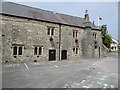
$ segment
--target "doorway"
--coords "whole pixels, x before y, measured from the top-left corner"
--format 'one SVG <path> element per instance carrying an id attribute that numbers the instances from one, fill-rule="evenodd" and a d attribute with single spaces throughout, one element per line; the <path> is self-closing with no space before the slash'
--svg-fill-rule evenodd
<path id="1" fill-rule="evenodd" d="M 67 50 L 62 50 L 61 56 L 61 60 L 63 60 L 67 59 Z"/>
<path id="2" fill-rule="evenodd" d="M 49 61 L 53 61 L 56 60 L 56 50 L 49 50 Z"/>

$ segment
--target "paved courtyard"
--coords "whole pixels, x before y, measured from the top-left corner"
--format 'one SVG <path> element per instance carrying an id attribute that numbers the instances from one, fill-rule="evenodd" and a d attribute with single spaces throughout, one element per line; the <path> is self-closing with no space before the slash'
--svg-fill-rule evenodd
<path id="1" fill-rule="evenodd" d="M 3 88 L 104 88 L 102 89 L 109 88 L 118 88 L 118 54 L 116 53 L 110 53 L 109 57 L 102 58 L 98 59 L 91 59 L 73 60 L 69 61 L 65 60 L 56 62 L 43 62 L 25 63 L 10 63 L 2 64 L 2 84 Z"/>

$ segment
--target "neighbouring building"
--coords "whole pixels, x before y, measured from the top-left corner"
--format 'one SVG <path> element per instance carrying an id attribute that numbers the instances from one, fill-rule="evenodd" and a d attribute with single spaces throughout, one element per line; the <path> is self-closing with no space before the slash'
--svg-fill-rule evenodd
<path id="1" fill-rule="evenodd" d="M 22 5 L 14 3 L 8 2 L 3 2 L 2 5 L 2 11 L 0 15 L 2 18 L 1 22 L 2 26 L 2 58 L 3 62 L 26 62 L 47 61 L 52 61 L 57 60 L 55 61 L 64 60 L 74 60 L 82 58 L 97 58 L 105 56 L 106 52 L 106 50 L 102 43 L 101 32 L 99 28 L 89 21 L 89 16 L 87 12 L 87 10 L 83 18 L 53 12 L 40 9 Z"/>
<path id="2" fill-rule="evenodd" d="M 118 43 L 119 45 L 118 41 L 119 40 L 117 40 L 113 38 L 112 37 L 112 41 L 110 47 L 111 47 L 111 51 L 116 51 L 114 52 L 118 51 Z"/>

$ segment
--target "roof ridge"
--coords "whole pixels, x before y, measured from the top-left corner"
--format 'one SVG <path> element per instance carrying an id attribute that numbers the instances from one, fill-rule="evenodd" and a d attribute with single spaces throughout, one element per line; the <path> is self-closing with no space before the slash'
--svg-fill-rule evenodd
<path id="1" fill-rule="evenodd" d="M 67 14 L 61 13 L 56 13 L 59 14 L 69 16 L 77 18 L 79 18 L 84 19 L 81 17 L 75 16 Z"/>
<path id="2" fill-rule="evenodd" d="M 47 10 L 38 8 L 39 7 L 36 7 L 32 6 L 34 7 L 31 6 L 18 3 L 8 1 L 4 1 L 1 3 L 5 2 L 18 5 L 21 6 L 22 6 L 34 9 L 39 10 L 40 10 L 52 13 L 53 13 L 54 15 L 54 11 Z M 64 16 L 69 16 L 77 18 L 79 18 L 84 19 L 81 17 L 71 15 L 58 12 L 55 12 L 57 14 L 66 15 Z"/>
<path id="3" fill-rule="evenodd" d="M 43 9 L 37 8 L 39 7 L 36 7 L 32 6 L 34 7 L 31 6 L 18 3 L 7 1 L 3 1 L 5 2 L 18 5 L 21 6 L 22 6 L 34 9 L 39 10 L 40 10 L 53 13 L 53 11 Z M 3 3 L 3 2 L 2 1 L 2 3 Z"/>

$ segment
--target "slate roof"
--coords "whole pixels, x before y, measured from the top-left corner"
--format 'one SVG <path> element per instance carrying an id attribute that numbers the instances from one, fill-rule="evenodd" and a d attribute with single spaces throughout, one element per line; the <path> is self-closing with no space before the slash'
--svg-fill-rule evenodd
<path id="1" fill-rule="evenodd" d="M 119 43 L 118 40 L 117 40 L 114 38 L 112 38 L 112 43 L 114 43 L 118 44 Z"/>
<path id="2" fill-rule="evenodd" d="M 2 12 L 0 12 L 0 13 L 4 14 L 17 16 L 22 17 L 30 18 L 40 20 L 51 22 L 63 24 L 75 26 L 81 27 L 85 27 L 83 25 L 83 18 L 72 16 L 63 14 L 57 13 L 50 11 L 40 9 L 27 6 L 23 5 L 10 2 L 2 2 Z"/>

